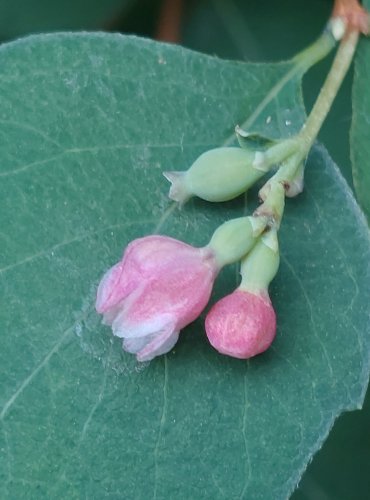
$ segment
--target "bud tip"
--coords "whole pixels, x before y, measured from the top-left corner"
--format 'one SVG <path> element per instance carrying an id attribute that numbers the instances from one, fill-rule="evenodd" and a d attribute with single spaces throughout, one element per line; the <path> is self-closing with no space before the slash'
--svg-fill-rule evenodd
<path id="1" fill-rule="evenodd" d="M 168 171 L 163 173 L 164 177 L 172 184 L 169 191 L 169 198 L 183 205 L 191 196 L 188 192 L 185 185 L 185 176 L 186 172 L 178 171 Z"/>

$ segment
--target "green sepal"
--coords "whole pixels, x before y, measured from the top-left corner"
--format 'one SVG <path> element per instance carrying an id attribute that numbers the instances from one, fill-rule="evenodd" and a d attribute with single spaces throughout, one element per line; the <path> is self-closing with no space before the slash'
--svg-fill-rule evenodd
<path id="1" fill-rule="evenodd" d="M 264 151 L 275 144 L 279 142 L 275 139 L 268 137 L 262 135 L 256 132 L 247 132 L 237 125 L 235 128 L 235 133 L 239 144 L 241 148 L 246 149 L 252 151 Z"/>
<path id="2" fill-rule="evenodd" d="M 233 219 L 226 222 L 217 228 L 209 242 L 208 246 L 214 253 L 220 268 L 228 264 L 237 262 L 252 249 L 260 235 L 264 230 L 268 221 L 267 217 L 259 217 L 249 216 Z"/>

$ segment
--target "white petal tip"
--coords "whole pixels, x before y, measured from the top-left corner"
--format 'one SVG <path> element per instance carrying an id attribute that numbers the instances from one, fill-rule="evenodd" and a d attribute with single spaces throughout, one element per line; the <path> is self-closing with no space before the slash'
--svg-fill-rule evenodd
<path id="1" fill-rule="evenodd" d="M 174 331 L 168 330 L 161 333 L 153 337 L 153 338 L 142 350 L 137 353 L 137 361 L 142 362 L 149 361 L 156 357 L 167 353 L 173 348 L 177 341 L 179 336 L 179 331 Z"/>

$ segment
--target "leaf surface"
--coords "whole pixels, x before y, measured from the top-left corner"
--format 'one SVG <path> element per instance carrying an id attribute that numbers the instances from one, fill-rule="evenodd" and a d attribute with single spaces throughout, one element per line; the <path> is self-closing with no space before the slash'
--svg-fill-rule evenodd
<path id="1" fill-rule="evenodd" d="M 174 351 L 145 365 L 137 364 L 94 312 L 95 289 L 104 271 L 119 259 L 129 240 L 157 231 L 199 245 L 205 244 L 219 223 L 253 209 L 253 197 L 247 207 L 243 198 L 225 204 L 209 204 L 194 199 L 181 210 L 174 209 L 167 199 L 168 186 L 161 171 L 186 169 L 202 151 L 230 141 L 235 124 L 244 122 L 272 86 L 288 69 L 286 64 L 245 64 L 223 61 L 176 47 L 118 35 L 39 35 L 0 48 L 2 70 L 0 100 L 0 188 L 1 288 L 0 330 L 2 338 L 0 388 L 1 498 L 148 498 L 283 499 L 289 496 L 314 452 L 318 449 L 340 411 L 361 406 L 369 372 L 369 238 L 366 223 L 346 184 L 323 147 L 317 147 L 309 159 L 305 192 L 288 203 L 281 231 L 282 265 L 270 292 L 278 314 L 278 337 L 268 353 L 246 362 L 220 356 L 207 344 L 203 328 L 204 315 L 183 332 Z M 299 83 L 293 81 L 276 97 L 253 124 L 253 130 L 270 137 L 287 136 L 300 128 L 304 116 Z M 211 302 L 232 290 L 238 281 L 236 267 L 227 268 L 218 279 Z"/>

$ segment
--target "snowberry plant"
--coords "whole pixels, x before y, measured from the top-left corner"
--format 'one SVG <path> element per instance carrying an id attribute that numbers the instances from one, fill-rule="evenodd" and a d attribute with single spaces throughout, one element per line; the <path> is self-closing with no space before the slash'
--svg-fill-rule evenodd
<path id="1" fill-rule="evenodd" d="M 178 339 L 180 330 L 197 318 L 208 304 L 214 282 L 222 267 L 240 262 L 241 281 L 237 289 L 211 306 L 205 320 L 205 331 L 211 345 L 221 353 L 238 358 L 247 359 L 263 352 L 271 345 L 276 333 L 276 315 L 267 290 L 279 267 L 279 251 L 278 234 L 284 211 L 286 197 L 295 197 L 303 191 L 305 161 L 351 63 L 360 33 L 369 34 L 369 14 L 355 1 L 338 0 L 335 5 L 333 14 L 322 36 L 311 46 L 295 57 L 294 72 L 309 67 L 326 55 L 340 41 L 339 47 L 330 71 L 312 110 L 298 134 L 287 139 L 273 140 L 237 126 L 235 130 L 239 146 L 218 148 L 206 151 L 198 157 L 187 171 L 163 172 L 170 183 L 169 197 L 183 206 L 193 195 L 209 202 L 225 202 L 244 193 L 264 176 L 270 175 L 259 192 L 260 205 L 252 215 L 227 221 L 216 230 L 206 246 L 199 249 L 167 236 L 151 235 L 132 241 L 126 249 L 120 262 L 107 271 L 100 283 L 97 294 L 96 310 L 104 316 L 104 322 L 112 327 L 114 335 L 123 338 L 123 350 L 136 354 L 139 361 L 147 361 L 172 349 Z"/>

